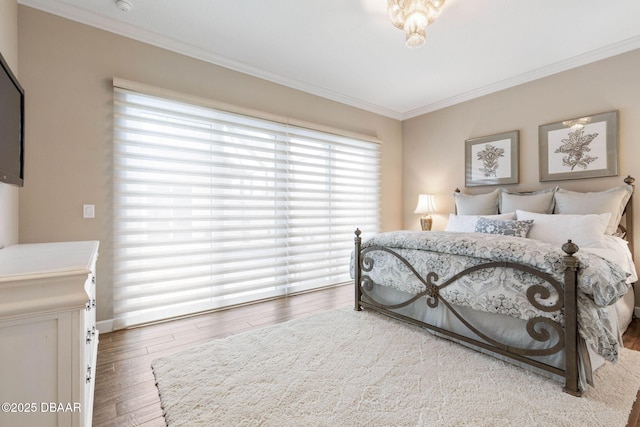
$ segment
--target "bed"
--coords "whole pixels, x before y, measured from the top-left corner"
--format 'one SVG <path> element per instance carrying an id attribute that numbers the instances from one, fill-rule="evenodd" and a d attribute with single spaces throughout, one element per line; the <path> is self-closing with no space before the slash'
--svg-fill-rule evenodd
<path id="1" fill-rule="evenodd" d="M 363 240 L 360 230 L 356 230 L 355 249 L 351 258 L 351 270 L 355 283 L 355 310 L 370 309 L 423 327 L 437 335 L 564 382 L 563 391 L 580 397 L 589 384 L 593 386 L 593 371 L 605 363 L 616 361 L 624 332 L 632 319 L 635 300 L 633 289 L 637 276 L 633 261 L 633 222 L 632 201 L 634 178 L 626 177 L 624 185 L 600 192 L 579 193 L 556 187 L 529 193 L 513 193 L 501 188 L 487 194 L 471 196 L 455 193 L 456 213 L 451 215 L 444 231 L 399 231 L 380 233 Z"/>

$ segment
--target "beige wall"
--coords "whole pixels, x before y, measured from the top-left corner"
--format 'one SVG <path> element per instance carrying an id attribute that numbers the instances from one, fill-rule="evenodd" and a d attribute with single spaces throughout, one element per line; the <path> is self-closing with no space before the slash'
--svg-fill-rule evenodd
<path id="1" fill-rule="evenodd" d="M 111 199 L 112 80 L 114 76 L 172 90 L 377 137 L 382 140 L 382 225 L 385 230 L 401 228 L 401 122 L 255 78 L 57 17 L 28 7 L 19 6 L 19 55 L 22 83 L 28 93 L 26 105 L 27 125 L 26 176 L 20 199 L 20 239 L 22 243 L 35 242 L 96 239 L 101 241 L 98 269 L 98 321 L 112 318 L 110 217 Z M 96 204 L 96 219 L 82 219 L 82 206 L 86 203 Z"/>
<path id="2" fill-rule="evenodd" d="M 19 78 L 18 69 L 18 9 L 17 0 L 2 0 L 0 3 L 0 51 L 15 75 Z M 13 244 L 18 243 L 18 229 L 19 189 L 15 187 L 0 182 L 0 248 Z"/>
<path id="3" fill-rule="evenodd" d="M 456 187 L 469 194 L 488 192 L 496 187 L 465 187 L 465 140 L 513 130 L 520 130 L 520 184 L 505 186 L 514 191 L 533 190 L 557 185 L 577 191 L 600 190 L 623 184 L 623 177 L 630 175 L 640 179 L 640 90 L 640 50 L 637 50 L 502 91 L 408 120 L 403 122 L 403 226 L 408 229 L 419 229 L 419 216 L 413 214 L 418 193 L 435 193 L 438 213 L 434 218 L 434 229 L 444 229 L 449 214 L 454 212 L 452 193 Z M 539 179 L 538 160 L 538 125 L 613 110 L 619 110 L 619 177 L 613 177 L 540 183 Z M 640 225 L 640 205 L 635 202 L 635 223 Z M 637 226 L 634 240 L 640 242 L 640 231 Z"/>

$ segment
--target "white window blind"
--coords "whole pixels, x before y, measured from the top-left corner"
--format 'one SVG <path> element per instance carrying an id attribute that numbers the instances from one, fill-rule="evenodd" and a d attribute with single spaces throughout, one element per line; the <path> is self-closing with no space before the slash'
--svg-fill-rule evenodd
<path id="1" fill-rule="evenodd" d="M 114 87 L 114 327 L 119 328 L 349 281 L 349 259 L 353 246 L 353 232 L 357 226 L 372 233 L 379 230 L 379 144 L 172 100 Z"/>

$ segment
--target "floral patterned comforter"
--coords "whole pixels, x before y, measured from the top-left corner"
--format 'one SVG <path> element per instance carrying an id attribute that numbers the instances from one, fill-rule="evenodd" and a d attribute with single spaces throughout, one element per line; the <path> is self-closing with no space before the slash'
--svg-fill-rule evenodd
<path id="1" fill-rule="evenodd" d="M 376 235 L 362 244 L 362 249 L 378 245 L 392 249 L 407 260 L 423 278 L 432 271 L 438 274 L 437 286 L 467 267 L 493 261 L 504 261 L 526 265 L 549 274 L 560 282 L 565 278 L 562 259 L 565 254 L 559 245 L 545 243 L 530 239 L 489 234 L 437 232 L 396 231 Z M 580 266 L 578 278 L 578 311 L 579 333 L 596 352 L 612 362 L 617 359 L 619 344 L 617 329 L 612 323 L 605 307 L 615 302 L 628 291 L 627 274 L 620 267 L 595 255 L 579 251 L 574 256 L 579 260 Z M 484 269 L 463 277 L 440 291 L 440 295 L 450 303 L 483 311 L 508 315 L 526 320 L 538 316 L 550 317 L 562 322 L 561 314 L 541 312 L 529 303 L 526 297 L 526 289 L 533 284 L 544 283 L 541 278 L 516 270 L 498 267 L 490 269 Z M 413 294 L 423 291 L 425 286 L 396 258 L 386 252 L 374 251 L 366 255 L 374 260 L 374 270 L 367 274 L 378 284 Z M 554 303 L 553 296 L 547 303 Z"/>

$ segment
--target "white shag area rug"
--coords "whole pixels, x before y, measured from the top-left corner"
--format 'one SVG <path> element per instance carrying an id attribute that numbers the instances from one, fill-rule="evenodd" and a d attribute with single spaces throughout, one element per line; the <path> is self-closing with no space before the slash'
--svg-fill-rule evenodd
<path id="1" fill-rule="evenodd" d="M 620 426 L 625 426 L 640 384 L 640 352 L 623 349 L 618 363 L 605 365 L 595 373 L 596 388 L 589 388 L 580 399 L 563 393 L 559 383 L 437 337 L 417 327 L 368 311 L 356 312 L 350 309 L 340 309 L 212 341 L 194 348 L 154 360 L 152 366 L 168 426 Z"/>

